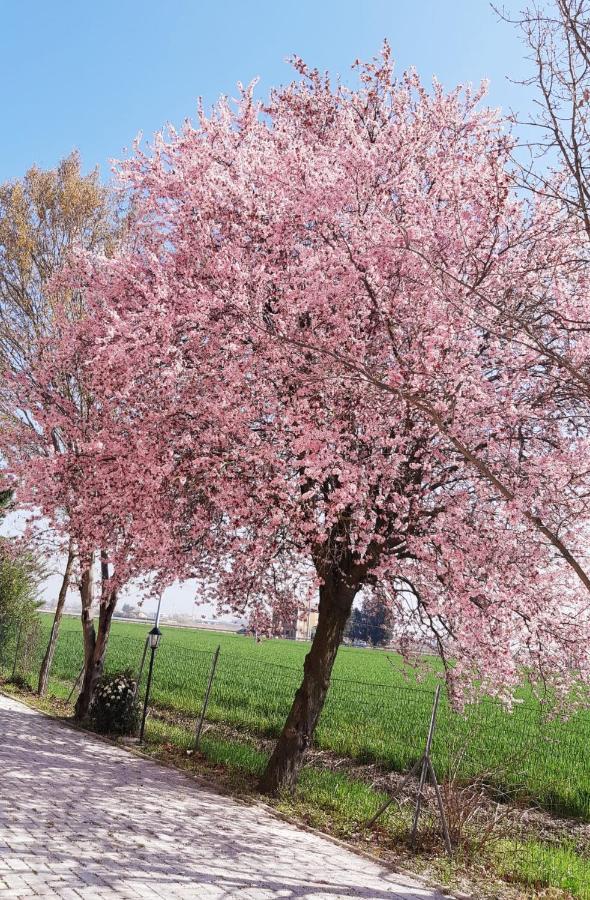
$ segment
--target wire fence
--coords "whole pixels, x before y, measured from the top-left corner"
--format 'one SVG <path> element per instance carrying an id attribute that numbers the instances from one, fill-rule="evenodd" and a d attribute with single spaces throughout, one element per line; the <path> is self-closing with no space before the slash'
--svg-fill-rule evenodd
<path id="1" fill-rule="evenodd" d="M 490 791 L 561 814 L 573 815 L 590 820 L 590 714 L 582 710 L 567 720 L 547 717 L 540 704 L 530 702 L 517 704 L 512 711 L 490 699 L 468 706 L 462 715 L 452 709 L 443 691 L 431 753 L 434 767 L 440 779 L 484 780 Z M 435 687 L 408 685 L 392 668 L 390 681 L 374 682 L 333 677 L 313 744 L 333 758 L 353 759 L 357 765 L 375 764 L 384 771 L 407 772 L 422 756 L 432 708 Z M 267 746 L 266 740 L 279 735 L 302 677 L 301 667 L 282 665 L 221 649 L 211 682 L 204 728 L 219 726 Z M 195 649 L 164 639 L 156 653 L 149 703 L 150 714 L 165 722 L 187 724 L 195 734 L 211 676 L 214 651 Z M 42 636 L 17 629 L 0 635 L 0 675 L 29 683 L 34 690 L 46 644 Z M 51 672 L 50 691 L 65 700 L 70 696 L 83 665 L 83 647 L 80 634 L 66 631 L 59 636 Z M 105 665 L 107 674 L 130 669 L 137 678 L 145 648 L 144 641 L 115 633 L 110 636 Z M 140 697 L 145 695 L 147 659 L 141 673 Z"/>

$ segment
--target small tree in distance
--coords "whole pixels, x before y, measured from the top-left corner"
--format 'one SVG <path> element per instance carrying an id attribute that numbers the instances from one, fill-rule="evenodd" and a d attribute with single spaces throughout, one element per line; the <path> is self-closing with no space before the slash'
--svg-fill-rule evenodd
<path id="1" fill-rule="evenodd" d="M 345 634 L 352 641 L 360 641 L 368 643 L 375 647 L 387 645 L 391 640 L 393 635 L 394 615 L 392 605 L 370 594 L 364 601 L 361 607 L 353 607 Z"/>

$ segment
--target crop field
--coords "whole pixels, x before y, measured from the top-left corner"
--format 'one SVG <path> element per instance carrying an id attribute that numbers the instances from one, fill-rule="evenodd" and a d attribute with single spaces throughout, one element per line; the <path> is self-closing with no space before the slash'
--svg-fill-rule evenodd
<path id="1" fill-rule="evenodd" d="M 590 709 L 577 712 L 567 720 L 544 716 L 540 705 L 525 694 L 511 713 L 494 701 L 484 700 L 467 708 L 463 715 L 453 712 L 442 697 L 433 752 L 435 766 L 440 775 L 458 771 L 464 777 L 484 776 L 491 785 L 557 812 L 590 817 Z M 221 647 L 206 719 L 260 738 L 278 735 L 299 682 L 308 644 L 281 640 L 268 640 L 256 643 L 253 638 L 225 633 L 163 626 L 163 641 L 156 657 L 152 695 L 154 706 L 182 717 L 194 717 L 200 711 L 215 648 Z M 394 770 L 405 771 L 422 753 L 433 701 L 435 660 L 427 660 L 431 671 L 421 680 L 392 652 L 344 647 L 340 648 L 328 697 L 316 734 L 316 747 L 363 762 L 375 762 Z M 138 672 L 149 623 L 114 622 L 108 652 L 107 669 L 113 671 L 128 667 Z M 52 670 L 52 686 L 63 693 L 79 672 L 82 662 L 82 644 L 78 619 L 65 618 Z M 51 616 L 42 616 L 44 636 L 49 630 Z"/>

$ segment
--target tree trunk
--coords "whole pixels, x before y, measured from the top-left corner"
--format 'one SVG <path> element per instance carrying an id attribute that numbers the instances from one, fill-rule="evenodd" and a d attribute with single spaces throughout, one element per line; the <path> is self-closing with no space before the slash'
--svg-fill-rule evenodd
<path id="1" fill-rule="evenodd" d="M 97 631 L 95 629 L 91 611 L 92 602 L 91 567 L 83 573 L 81 587 L 82 611 L 82 622 L 84 641 L 84 675 L 82 688 L 75 705 L 75 718 L 82 721 L 88 714 L 96 686 L 103 673 L 104 664 L 113 612 L 116 606 L 117 596 L 115 591 L 108 591 L 106 587 L 108 580 L 108 567 L 104 550 L 101 554 L 102 591 Z"/>
<path id="2" fill-rule="evenodd" d="M 295 695 L 294 701 L 281 734 L 260 783 L 261 792 L 272 795 L 294 787 L 307 750 L 311 743 L 316 725 L 324 705 L 333 666 L 358 587 L 346 586 L 338 577 L 331 576 L 320 586 L 317 630 L 310 650 L 305 659 L 303 680 Z"/>
<path id="3" fill-rule="evenodd" d="M 63 576 L 48 644 L 40 669 L 38 687 L 38 692 L 39 696 L 43 696 L 46 692 L 50 673 L 60 628 L 63 610 L 70 581 L 71 571 L 75 557 L 72 542 L 70 542 L 65 570 Z"/>
<path id="4" fill-rule="evenodd" d="M 92 559 L 82 572 L 80 585 L 81 611 L 81 618 L 84 646 L 84 676 L 82 690 L 77 699 L 75 707 L 75 718 L 82 719 L 87 715 L 91 698 L 91 687 L 89 675 L 92 669 L 92 664 L 96 642 L 96 636 L 92 614 L 93 593 L 92 588 Z"/>

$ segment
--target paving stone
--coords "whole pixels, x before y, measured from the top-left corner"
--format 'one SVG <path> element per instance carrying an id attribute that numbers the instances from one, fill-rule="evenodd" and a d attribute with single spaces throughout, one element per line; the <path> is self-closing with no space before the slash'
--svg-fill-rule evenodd
<path id="1" fill-rule="evenodd" d="M 342 900 L 354 897 L 364 900 L 443 900 L 443 896 L 404 876 L 396 874 L 321 837 L 281 821 L 258 805 L 247 806 L 204 787 L 180 772 L 139 757 L 49 719 L 14 700 L 0 694 L 0 899 L 120 900 L 230 900 L 237 897 L 241 900 Z"/>

